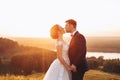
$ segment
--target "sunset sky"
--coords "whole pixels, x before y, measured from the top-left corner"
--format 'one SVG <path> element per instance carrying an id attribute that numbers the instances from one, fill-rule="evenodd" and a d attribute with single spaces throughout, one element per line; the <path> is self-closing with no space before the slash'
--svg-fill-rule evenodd
<path id="1" fill-rule="evenodd" d="M 120 0 L 0 0 L 0 36 L 4 36 L 23 37 L 49 37 L 49 33 L 51 26 L 57 23 L 64 27 L 65 23 L 65 20 L 70 19 L 75 19 L 77 22 L 78 23 L 77 28 L 78 31 L 86 36 L 119 36 L 120 38 Z"/>

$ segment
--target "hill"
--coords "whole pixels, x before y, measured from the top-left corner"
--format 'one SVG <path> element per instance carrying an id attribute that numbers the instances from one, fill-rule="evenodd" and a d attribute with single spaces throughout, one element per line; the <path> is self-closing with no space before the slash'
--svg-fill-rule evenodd
<path id="1" fill-rule="evenodd" d="M 52 61 L 56 58 L 56 52 L 55 52 L 51 50 L 41 48 L 30 46 L 25 46 L 21 45 L 15 41 L 10 39 L 4 38 L 0 38 L 0 74 L 4 74 L 8 73 L 15 74 L 22 74 L 26 75 L 31 74 L 33 70 L 36 71 L 40 72 L 42 71 L 46 71 L 46 70 L 49 66 Z"/>
<path id="2" fill-rule="evenodd" d="M 120 37 L 86 37 L 87 47 L 87 51 L 90 52 L 105 52 L 116 53 L 120 53 Z M 54 40 L 50 38 L 11 38 L 16 41 L 20 44 L 28 46 L 32 46 L 41 48 L 45 48 L 51 50 L 55 50 L 55 40 Z M 66 41 L 69 39 L 67 38 L 64 40 Z"/>
<path id="3" fill-rule="evenodd" d="M 86 39 L 87 41 L 87 45 L 88 51 L 93 52 L 105 52 L 116 53 L 120 53 L 120 37 L 88 37 Z"/>

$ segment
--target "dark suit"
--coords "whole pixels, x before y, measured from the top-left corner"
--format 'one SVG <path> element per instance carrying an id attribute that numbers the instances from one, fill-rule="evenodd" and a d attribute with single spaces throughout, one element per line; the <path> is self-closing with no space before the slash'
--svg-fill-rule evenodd
<path id="1" fill-rule="evenodd" d="M 68 52 L 69 57 L 70 61 L 70 64 L 74 64 L 77 68 L 77 72 L 72 72 L 72 80 L 83 80 L 84 73 L 88 70 L 88 67 L 86 59 L 86 41 L 84 36 L 77 31 L 72 38 L 70 44 Z"/>

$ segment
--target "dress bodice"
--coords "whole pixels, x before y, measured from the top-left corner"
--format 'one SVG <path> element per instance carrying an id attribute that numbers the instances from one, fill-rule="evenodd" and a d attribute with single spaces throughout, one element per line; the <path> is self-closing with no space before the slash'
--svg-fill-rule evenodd
<path id="1" fill-rule="evenodd" d="M 61 46 L 62 44 L 62 56 L 64 59 L 64 60 L 68 62 L 69 61 L 68 54 L 69 43 L 65 43 L 64 41 L 57 41 L 56 46 L 57 48 L 57 46 Z"/>

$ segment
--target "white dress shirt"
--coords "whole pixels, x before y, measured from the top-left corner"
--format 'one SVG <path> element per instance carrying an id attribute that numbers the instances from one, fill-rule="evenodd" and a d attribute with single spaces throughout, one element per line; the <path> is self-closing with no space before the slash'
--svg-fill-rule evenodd
<path id="1" fill-rule="evenodd" d="M 74 35 L 77 31 L 76 29 L 72 34 L 71 32 L 71 36 L 75 36 Z"/>

